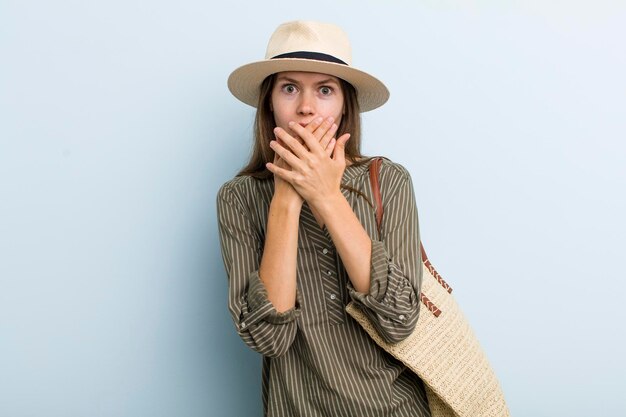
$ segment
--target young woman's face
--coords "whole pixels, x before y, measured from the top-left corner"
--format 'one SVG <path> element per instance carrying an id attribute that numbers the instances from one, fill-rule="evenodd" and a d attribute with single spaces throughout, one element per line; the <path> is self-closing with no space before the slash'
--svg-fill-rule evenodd
<path id="1" fill-rule="evenodd" d="M 276 125 L 288 131 L 288 122 L 293 121 L 304 126 L 319 117 L 327 118 L 331 116 L 335 119 L 334 123 L 340 124 L 344 106 L 344 97 L 339 78 L 326 74 L 303 72 L 282 72 L 277 75 L 271 94 L 271 108 L 273 112 Z"/>

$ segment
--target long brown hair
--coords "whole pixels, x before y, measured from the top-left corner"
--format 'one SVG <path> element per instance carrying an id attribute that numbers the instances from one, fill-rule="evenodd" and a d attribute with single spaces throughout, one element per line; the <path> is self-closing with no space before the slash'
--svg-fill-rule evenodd
<path id="1" fill-rule="evenodd" d="M 261 85 L 254 127 L 254 143 L 250 159 L 247 164 L 237 175 L 239 176 L 246 175 L 261 179 L 271 178 L 273 174 L 266 168 L 265 164 L 274 160 L 274 151 L 270 148 L 269 143 L 275 137 L 273 130 L 276 126 L 271 107 L 271 95 L 276 79 L 276 74 L 272 74 L 264 79 Z M 361 144 L 361 122 L 356 90 L 351 84 L 339 78 L 344 98 L 344 110 L 341 122 L 336 133 L 336 138 L 346 133 L 350 133 L 350 138 L 346 144 L 345 152 L 346 160 L 353 164 L 360 164 L 366 162 L 360 150 Z"/>

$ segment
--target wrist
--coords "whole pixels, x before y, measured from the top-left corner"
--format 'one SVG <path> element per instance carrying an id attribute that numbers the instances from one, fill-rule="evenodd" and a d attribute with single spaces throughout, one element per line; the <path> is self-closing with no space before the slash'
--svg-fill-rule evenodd
<path id="1" fill-rule="evenodd" d="M 294 198 L 293 196 L 289 196 L 279 192 L 275 192 L 270 203 L 270 209 L 277 210 L 285 214 L 296 213 L 299 215 L 303 204 L 303 200 L 297 196 Z"/>
<path id="2" fill-rule="evenodd" d="M 329 213 L 331 213 L 337 209 L 340 205 L 346 203 L 347 201 L 341 191 L 339 189 L 332 194 L 328 196 L 311 201 L 309 201 L 309 205 L 314 208 L 324 217 Z"/>

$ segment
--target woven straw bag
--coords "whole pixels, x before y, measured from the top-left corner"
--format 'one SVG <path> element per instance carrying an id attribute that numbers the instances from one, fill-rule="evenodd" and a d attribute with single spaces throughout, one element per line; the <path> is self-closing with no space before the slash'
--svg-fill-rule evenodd
<path id="1" fill-rule="evenodd" d="M 416 328 L 408 338 L 396 344 L 387 344 L 357 304 L 352 301 L 346 308 L 347 312 L 356 319 L 378 345 L 403 363 L 423 380 L 432 417 L 505 417 L 510 416 L 500 385 L 475 335 L 451 293 L 452 289 L 437 272 L 428 259 L 420 241 L 423 266 L 423 278 L 420 297 L 422 304 Z M 378 175 L 381 159 L 376 157 L 370 166 L 370 173 L 372 188 L 376 202 L 376 216 L 379 229 L 382 219 L 382 203 L 379 186 Z"/>

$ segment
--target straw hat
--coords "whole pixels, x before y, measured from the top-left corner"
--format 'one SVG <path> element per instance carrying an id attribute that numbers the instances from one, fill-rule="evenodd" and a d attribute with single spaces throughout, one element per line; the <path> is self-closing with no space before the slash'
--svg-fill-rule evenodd
<path id="1" fill-rule="evenodd" d="M 389 99 L 389 92 L 383 83 L 373 76 L 352 66 L 350 43 L 346 33 L 340 28 L 331 24 L 308 21 L 292 21 L 280 25 L 271 36 L 266 51 L 265 60 L 251 63 L 238 68 L 228 77 L 228 86 L 232 94 L 241 101 L 254 107 L 258 104 L 260 85 L 267 76 L 275 73 L 287 71 L 302 71 L 329 74 L 345 80 L 355 87 L 361 112 L 372 110 L 384 104 Z"/>

